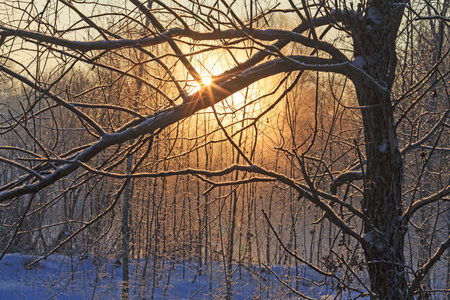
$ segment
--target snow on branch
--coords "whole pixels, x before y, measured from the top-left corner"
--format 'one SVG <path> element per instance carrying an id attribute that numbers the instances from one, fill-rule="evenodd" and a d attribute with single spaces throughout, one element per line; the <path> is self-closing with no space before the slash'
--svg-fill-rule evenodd
<path id="1" fill-rule="evenodd" d="M 42 93 L 50 98 L 60 105 L 72 112 L 77 116 L 88 124 L 102 137 L 105 133 L 101 126 L 91 118 L 76 108 L 74 105 L 67 102 L 58 96 L 52 93 L 48 90 L 35 83 L 32 82 L 28 79 L 21 75 L 14 72 L 2 65 L 0 65 L 0 70 L 13 77 L 32 88 Z"/>
<path id="2" fill-rule="evenodd" d="M 6 163 L 18 168 L 30 174 L 36 178 L 40 181 L 43 181 L 43 177 L 37 172 L 36 171 L 25 166 L 16 162 L 0 156 L 0 162 Z"/>
<path id="3" fill-rule="evenodd" d="M 420 199 L 419 199 L 415 202 L 407 209 L 403 215 L 403 223 L 406 225 L 409 221 L 413 215 L 417 211 L 424 206 L 443 199 L 448 195 L 450 194 L 450 182 L 448 182 L 446 187 L 443 188 L 437 192 L 427 197 Z"/>
<path id="4" fill-rule="evenodd" d="M 443 16 L 437 15 L 433 15 L 435 16 L 420 16 L 415 19 L 416 20 L 440 20 L 445 22 L 448 27 L 450 25 L 446 23 L 450 23 L 450 18 Z"/>
<path id="5" fill-rule="evenodd" d="M 174 36 L 183 29 L 179 28 L 173 28 L 155 37 L 146 37 L 135 39 L 104 40 L 94 41 L 76 41 L 60 38 L 26 30 L 14 29 L 3 26 L 0 26 L 0 33 L 2 37 L 15 36 L 31 40 L 36 42 L 45 43 L 65 47 L 72 50 L 86 51 L 101 50 L 110 50 L 128 47 L 141 47 L 157 45 L 167 41 L 167 36 Z"/>
<path id="6" fill-rule="evenodd" d="M 441 117 L 440 119 L 434 126 L 423 138 L 416 142 L 408 145 L 403 149 L 401 150 L 401 154 L 403 155 L 410 151 L 420 147 L 426 142 L 435 134 L 437 130 L 446 124 L 446 121 L 450 112 L 450 110 L 447 110 Z"/>
<path id="7" fill-rule="evenodd" d="M 341 174 L 335 178 L 331 184 L 331 191 L 334 196 L 337 192 L 337 189 L 342 185 L 348 182 L 350 182 L 358 180 L 363 180 L 364 176 L 363 172 L 359 171 L 352 171 L 350 172 L 346 172 Z"/>
<path id="8" fill-rule="evenodd" d="M 412 299 L 414 294 L 421 283 L 425 277 L 433 267 L 441 258 L 445 251 L 449 249 L 450 247 L 450 235 L 445 242 L 441 244 L 434 254 L 431 257 L 424 265 L 415 272 L 414 277 L 414 278 L 410 283 L 408 291 L 409 296 L 408 299 Z"/>

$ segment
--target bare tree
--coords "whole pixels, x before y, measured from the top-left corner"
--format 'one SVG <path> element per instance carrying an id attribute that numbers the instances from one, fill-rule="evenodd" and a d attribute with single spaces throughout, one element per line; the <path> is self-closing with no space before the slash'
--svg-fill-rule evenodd
<path id="1" fill-rule="evenodd" d="M 4 175 L 0 195 L 0 202 L 7 206 L 13 202 L 47 197 L 58 183 L 70 178 L 73 186 L 94 184 L 100 178 L 120 182 L 109 203 L 70 234 L 56 249 L 110 213 L 119 201 L 130 180 L 162 178 L 164 188 L 171 176 L 193 175 L 208 183 L 207 193 L 217 190 L 230 194 L 227 234 L 221 249 L 227 280 L 227 298 L 232 298 L 231 279 L 239 215 L 236 209 L 242 206 L 237 187 L 244 184 L 276 182 L 297 195 L 288 197 L 315 206 L 319 257 L 315 261 L 302 258 L 283 238 L 273 220 L 279 216 L 264 212 L 270 231 L 286 253 L 319 274 L 339 282 L 339 288 L 368 294 L 373 299 L 412 299 L 426 277 L 450 247 L 449 234 L 434 230 L 427 261 L 415 266 L 404 243 L 411 222 L 425 208 L 435 206 L 434 216 L 428 216 L 429 223 L 444 224 L 450 191 L 448 172 L 448 119 L 449 111 L 448 78 L 448 1 L 440 1 L 364 0 L 355 3 L 348 1 L 302 1 L 277 4 L 255 1 L 154 1 L 152 6 L 137 0 L 110 2 L 48 1 L 24 3 L 2 0 L 0 34 L 2 80 L 24 91 L 24 100 L 2 108 L 1 132 L 0 161 Z M 228 147 L 218 155 L 224 159 L 215 165 L 197 163 L 195 168 L 178 168 L 170 163 L 215 143 L 215 133 Z M 419 24 L 430 20 L 439 25 L 439 53 L 430 65 L 413 60 L 419 52 L 428 53 L 426 37 L 420 40 L 415 37 Z M 285 169 L 254 154 L 259 135 L 265 135 L 287 163 Z M 78 91 L 64 81 L 75 67 L 95 78 L 88 87 Z M 210 117 L 192 139 L 189 126 L 182 130 L 182 123 L 201 113 Z M 155 194 L 152 198 L 156 238 L 164 215 Z M 82 131 L 83 137 L 60 146 L 62 130 Z M 20 213 L 4 253 L 28 216 L 29 205 Z M 369 283 L 357 274 L 357 249 L 361 249 Z M 329 222 L 329 255 L 322 255 L 325 219 Z M 422 174 L 432 165 L 431 177 L 440 180 L 438 185 L 425 184 Z M 333 239 L 340 235 L 340 246 L 347 247 L 347 257 L 337 252 Z M 281 18 L 297 23 L 292 30 L 277 26 Z M 407 167 L 422 159 L 421 172 L 412 174 Z M 199 219 L 188 201 L 186 220 Z M 348 281 L 340 280 L 335 265 L 342 265 Z M 312 93 L 298 99 L 299 87 Z M 287 283 L 290 292 L 309 298 Z M 357 289 L 350 278 L 358 280 L 363 288 Z M 218 124 L 213 130 L 207 125 L 211 120 Z M 165 160 L 164 168 L 151 169 Z M 67 194 L 72 188 L 66 188 L 58 194 Z M 421 130 L 422 124 L 428 124 L 426 133 Z M 125 243 L 132 242 L 124 231 Z M 180 136 L 187 142 L 180 147 Z M 283 112 L 286 117 L 275 121 Z M 55 202 L 58 196 L 49 196 Z"/>

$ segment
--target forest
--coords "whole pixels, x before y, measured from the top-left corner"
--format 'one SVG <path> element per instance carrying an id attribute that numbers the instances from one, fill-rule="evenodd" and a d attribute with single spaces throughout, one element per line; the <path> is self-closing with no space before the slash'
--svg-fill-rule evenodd
<path id="1" fill-rule="evenodd" d="M 450 299 L 450 0 L 0 0 L 0 298 L 10 299 L 327 299 Z"/>

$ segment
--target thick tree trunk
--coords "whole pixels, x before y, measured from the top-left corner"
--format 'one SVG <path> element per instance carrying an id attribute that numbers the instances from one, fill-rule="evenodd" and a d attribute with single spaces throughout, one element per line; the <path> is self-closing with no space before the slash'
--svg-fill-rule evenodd
<path id="1" fill-rule="evenodd" d="M 359 91 L 359 95 L 364 94 L 366 100 L 370 98 L 372 103 L 380 103 L 378 107 L 367 109 L 363 112 L 363 117 L 366 139 L 366 152 L 367 166 L 365 172 L 364 198 L 362 204 L 366 217 L 364 224 L 365 238 L 370 246 L 364 248 L 371 284 L 371 289 L 376 295 L 373 299 L 406 299 L 407 291 L 407 283 L 404 265 L 404 239 L 405 229 L 401 227 L 402 201 L 402 160 L 397 145 L 393 126 L 391 109 L 388 96 L 383 97 L 376 94 L 372 91 L 363 89 L 363 91 Z"/>
<path id="2" fill-rule="evenodd" d="M 362 203 L 362 208 L 366 217 L 363 223 L 365 238 L 369 242 L 364 247 L 373 299 L 407 299 L 407 279 L 404 267 L 404 242 L 405 228 L 401 227 L 402 204 L 402 161 L 396 138 L 390 94 L 394 78 L 396 64 L 395 41 L 403 11 L 390 0 L 373 0 L 369 6 L 366 15 L 354 29 L 354 37 L 355 57 L 359 56 L 364 63 L 361 68 L 387 90 L 383 91 L 371 89 L 363 82 L 357 80 L 355 86 L 359 103 L 362 108 L 363 123 L 365 136 L 366 163 L 364 182 L 364 197 Z"/>

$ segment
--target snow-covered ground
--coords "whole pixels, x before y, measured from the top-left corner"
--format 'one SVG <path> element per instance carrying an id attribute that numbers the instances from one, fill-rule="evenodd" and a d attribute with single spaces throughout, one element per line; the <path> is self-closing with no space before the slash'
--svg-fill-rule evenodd
<path id="1" fill-rule="evenodd" d="M 38 257 L 18 254 L 8 254 L 0 262 L 0 300 L 17 299 L 121 299 L 121 289 L 122 267 L 107 260 L 100 261 L 90 254 L 81 260 L 61 255 L 53 255 L 29 268 L 26 267 Z M 220 263 L 214 264 L 212 268 L 204 268 L 200 276 L 196 264 L 187 262 L 174 263 L 168 262 L 156 269 L 149 263 L 143 280 L 142 275 L 142 268 L 145 262 L 140 264 L 132 263 L 130 286 L 130 298 L 135 299 L 152 299 L 220 299 L 224 297 L 226 284 L 223 270 Z M 233 299 L 296 299 L 300 297 L 291 294 L 269 270 L 255 267 L 236 269 L 232 281 Z M 271 270 L 284 280 L 288 280 L 302 292 L 315 299 L 319 298 L 323 295 L 336 293 L 328 283 L 318 287 L 305 280 L 293 281 L 288 269 L 274 266 Z M 302 278 L 310 277 L 302 270 Z M 295 275 L 291 267 L 291 275 Z"/>

